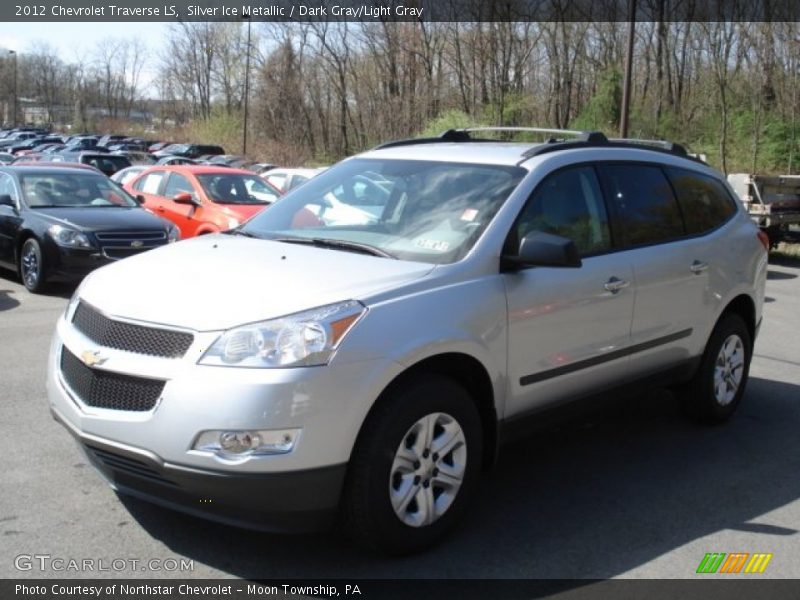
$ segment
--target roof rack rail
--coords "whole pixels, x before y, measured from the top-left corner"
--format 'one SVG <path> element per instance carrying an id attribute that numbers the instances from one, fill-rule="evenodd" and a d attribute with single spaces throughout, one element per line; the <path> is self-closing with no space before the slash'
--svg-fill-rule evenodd
<path id="1" fill-rule="evenodd" d="M 489 140 L 475 140 L 467 133 L 462 130 L 450 129 L 445 131 L 438 136 L 425 138 L 410 138 L 392 141 L 377 145 L 371 150 L 376 150 L 409 145 L 448 142 L 460 142 L 483 141 Z"/>
<path id="2" fill-rule="evenodd" d="M 707 164 L 702 159 L 689 153 L 683 145 L 663 140 L 648 140 L 624 138 L 607 138 L 601 133 L 596 132 L 588 134 L 586 138 L 566 141 L 550 140 L 546 143 L 532 147 L 523 154 L 523 159 L 520 163 L 535 156 L 556 151 L 581 148 L 619 148 L 640 149 L 669 154 L 695 161 L 702 164 Z"/>
<path id="3" fill-rule="evenodd" d="M 605 135 L 598 132 L 545 128 L 523 127 L 490 127 L 479 127 L 445 130 L 440 136 L 424 138 L 411 138 L 392 141 L 381 144 L 372 149 L 375 150 L 408 145 L 449 142 L 499 142 L 503 140 L 471 137 L 470 133 L 485 132 L 523 132 L 553 134 L 557 134 L 574 137 L 579 141 L 599 143 L 607 141 Z M 550 138 L 547 143 L 557 143 L 562 140 Z"/>
<path id="4" fill-rule="evenodd" d="M 482 127 L 476 127 L 460 129 L 459 131 L 463 131 L 468 133 L 477 132 L 513 132 L 517 133 L 524 132 L 536 133 L 559 134 L 573 136 L 579 138 L 583 138 L 594 133 L 585 131 L 550 128 L 527 127 L 507 126 L 486 126 Z"/>
<path id="5" fill-rule="evenodd" d="M 673 153 L 686 155 L 688 153 L 685 147 L 680 144 L 664 140 L 655 140 L 626 138 L 609 138 L 609 142 L 616 143 L 621 143 L 653 147 L 667 150 Z"/>
<path id="6" fill-rule="evenodd" d="M 544 142 L 536 145 L 523 152 L 520 164 L 535 156 L 556 151 L 583 148 L 635 148 L 670 154 L 705 164 L 703 159 L 688 152 L 683 145 L 663 140 L 652 140 L 625 138 L 609 138 L 601 132 L 547 128 L 503 126 L 492 126 L 457 129 L 450 129 L 435 137 L 402 139 L 378 145 L 373 150 L 383 149 L 401 146 L 447 142 L 499 142 L 503 140 L 471 137 L 470 133 L 489 132 L 525 132 L 557 135 L 561 138 L 551 137 Z M 565 139 L 567 136 L 574 139 Z"/>

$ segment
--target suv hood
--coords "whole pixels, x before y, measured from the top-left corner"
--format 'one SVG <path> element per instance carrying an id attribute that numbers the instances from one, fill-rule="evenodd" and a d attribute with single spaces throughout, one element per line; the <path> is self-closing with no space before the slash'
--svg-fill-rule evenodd
<path id="1" fill-rule="evenodd" d="M 420 278 L 431 272 L 435 265 L 387 259 L 349 252 L 219 234 L 199 237 L 142 253 L 94 271 L 80 288 L 80 297 L 108 315 L 204 331 L 221 330 L 244 324 L 282 316 L 323 305 L 352 299 L 359 300 L 372 293 Z"/>

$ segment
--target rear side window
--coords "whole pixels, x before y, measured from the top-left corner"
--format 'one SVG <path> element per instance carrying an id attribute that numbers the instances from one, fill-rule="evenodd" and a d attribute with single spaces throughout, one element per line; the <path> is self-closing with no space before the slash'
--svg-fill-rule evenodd
<path id="1" fill-rule="evenodd" d="M 676 192 L 683 215 L 688 234 L 701 234 L 715 229 L 725 222 L 737 211 L 733 201 L 722 184 L 713 178 L 684 169 L 668 168 L 666 172 Z"/>
<path id="2" fill-rule="evenodd" d="M 601 191 L 594 169 L 590 167 L 578 167 L 561 170 L 547 177 L 538 187 L 520 215 L 510 238 L 514 244 L 530 233 L 535 231 L 554 234 L 571 239 L 582 256 L 600 253 L 610 250 L 611 240 L 608 220 Z"/>
<path id="3" fill-rule="evenodd" d="M 163 178 L 166 173 L 162 171 L 157 171 L 145 175 L 135 182 L 133 186 L 137 191 L 141 191 L 148 194 L 157 194 Z"/>
<path id="4" fill-rule="evenodd" d="M 194 190 L 190 182 L 183 175 L 176 173 L 171 173 L 168 180 L 166 187 L 163 193 L 164 196 L 171 198 L 180 193 L 189 193 L 194 195 Z"/>
<path id="5" fill-rule="evenodd" d="M 599 167 L 607 196 L 614 205 L 620 217 L 625 243 L 629 246 L 653 244 L 677 239 L 685 235 L 681 212 L 669 182 L 659 167 L 643 165 L 603 165 Z"/>
<path id="6" fill-rule="evenodd" d="M 0 173 L 0 195 L 7 195 L 11 197 L 11 199 L 16 201 L 17 195 L 12 178 L 8 175 L 4 173 Z"/>

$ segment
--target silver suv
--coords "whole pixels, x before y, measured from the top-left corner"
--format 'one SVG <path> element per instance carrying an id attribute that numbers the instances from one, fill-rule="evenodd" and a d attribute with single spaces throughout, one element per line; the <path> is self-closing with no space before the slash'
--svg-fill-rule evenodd
<path id="1" fill-rule="evenodd" d="M 49 358 L 48 393 L 53 415 L 76 437 L 87 456 L 115 490 L 176 509 L 225 522 L 270 530 L 311 530 L 340 519 L 358 541 L 391 554 L 413 551 L 434 543 L 461 517 L 484 469 L 492 464 L 509 427 L 560 403 L 647 380 L 671 383 L 691 414 L 711 423 L 729 418 L 740 403 L 761 318 L 767 267 L 767 244 L 720 174 L 673 145 L 650 146 L 606 139 L 602 134 L 544 130 L 552 139 L 538 144 L 474 139 L 475 130 L 457 130 L 435 138 L 392 142 L 337 164 L 241 226 L 225 233 L 188 240 L 98 269 L 83 282 L 58 323 Z"/>

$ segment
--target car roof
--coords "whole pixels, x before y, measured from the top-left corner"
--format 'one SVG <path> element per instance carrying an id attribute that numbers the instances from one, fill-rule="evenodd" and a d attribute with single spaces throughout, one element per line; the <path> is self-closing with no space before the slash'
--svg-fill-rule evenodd
<path id="1" fill-rule="evenodd" d="M 105 177 L 103 173 L 94 167 L 77 163 L 51 162 L 37 162 L 29 164 L 20 164 L 0 166 L 3 171 L 9 172 L 39 174 L 57 173 L 61 174 L 66 172 L 81 173 L 89 171 Z"/>
<path id="2" fill-rule="evenodd" d="M 380 158 L 448 162 L 456 162 L 511 166 L 518 165 L 524 158 L 523 154 L 537 144 L 512 142 L 443 142 L 439 143 L 412 144 L 374 149 L 358 156 L 364 158 Z"/>
<path id="3" fill-rule="evenodd" d="M 642 160 L 665 163 L 700 166 L 710 169 L 705 162 L 687 152 L 683 146 L 663 140 L 647 140 L 607 138 L 602 132 L 518 127 L 481 127 L 447 131 L 436 137 L 400 140 L 383 144 L 358 156 L 365 158 L 380 158 L 513 166 L 520 166 L 531 170 L 539 161 L 533 160 L 545 155 L 571 155 L 584 157 L 588 160 L 599 160 L 612 156 L 619 160 Z M 479 133 L 487 131 L 509 133 L 529 132 L 551 136 L 544 142 L 510 142 L 471 137 L 473 133 Z"/>
<path id="4" fill-rule="evenodd" d="M 222 166 L 206 165 L 153 165 L 148 168 L 155 170 L 163 170 L 172 172 L 194 174 L 192 175 L 213 174 L 223 174 L 227 175 L 234 174 L 254 176 L 254 172 L 244 169 L 239 169 Z"/>

